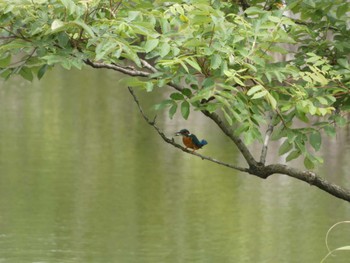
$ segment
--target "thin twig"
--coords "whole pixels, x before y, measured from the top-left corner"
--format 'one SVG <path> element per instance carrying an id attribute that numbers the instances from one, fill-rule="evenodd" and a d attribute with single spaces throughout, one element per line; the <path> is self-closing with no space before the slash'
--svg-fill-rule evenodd
<path id="1" fill-rule="evenodd" d="M 153 73 L 154 73 L 158 72 L 156 68 L 155 68 L 145 60 L 141 60 L 141 62 L 145 68 L 152 71 L 152 73 L 145 71 L 138 70 L 133 67 L 127 66 L 121 66 L 117 64 L 113 63 L 114 64 L 108 64 L 101 62 L 95 62 L 88 59 L 87 59 L 83 61 L 85 62 L 84 63 L 94 68 L 103 68 L 110 69 L 126 74 L 130 76 L 141 77 L 148 77 Z M 171 83 L 167 83 L 167 85 L 181 92 L 182 91 L 182 87 L 174 83 L 170 82 Z"/>
<path id="2" fill-rule="evenodd" d="M 273 123 L 275 116 L 271 113 L 269 117 L 270 118 L 270 122 L 269 122 L 267 130 L 266 130 L 264 142 L 262 149 L 260 158 L 260 162 L 261 164 L 265 164 L 266 163 L 266 159 L 268 147 L 268 144 L 270 140 L 271 135 L 273 131 L 274 127 Z"/>
<path id="3" fill-rule="evenodd" d="M 147 123 L 153 127 L 162 138 L 164 141 L 174 146 L 175 147 L 180 149 L 185 152 L 196 156 L 209 161 L 237 170 L 244 172 L 248 172 L 249 170 L 248 168 L 244 168 L 234 165 L 223 162 L 210 157 L 208 157 L 192 151 L 176 143 L 173 138 L 169 138 L 161 131 L 159 127 L 156 126 L 155 119 L 154 117 L 154 120 L 150 120 L 146 115 L 143 110 L 132 88 L 128 86 L 128 89 L 138 107 L 139 110 L 141 114 Z"/>
<path id="4" fill-rule="evenodd" d="M 137 70 L 128 66 L 126 66 L 126 67 L 115 64 L 109 64 L 98 62 L 94 62 L 88 59 L 86 60 L 84 60 L 84 62 L 94 68 L 103 68 L 110 69 L 132 76 L 148 77 L 151 73 L 145 71 Z"/>
<path id="5" fill-rule="evenodd" d="M 155 73 L 159 71 L 153 66 L 145 60 L 141 59 L 140 58 L 141 63 L 144 67 L 148 69 L 154 73 Z"/>
<path id="6" fill-rule="evenodd" d="M 121 1 L 123 0 L 119 1 L 117 5 L 115 5 L 117 6 L 113 8 L 112 12 L 114 13 L 118 10 L 121 5 L 123 1 Z"/>

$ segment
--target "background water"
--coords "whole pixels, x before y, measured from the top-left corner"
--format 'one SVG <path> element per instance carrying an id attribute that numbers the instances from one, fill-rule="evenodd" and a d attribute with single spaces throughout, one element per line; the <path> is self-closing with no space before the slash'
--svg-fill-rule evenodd
<path id="1" fill-rule="evenodd" d="M 86 69 L 82 71 L 67 71 L 57 68 L 46 75 L 43 80 L 32 83 L 15 78 L 0 84 L 0 262 L 9 263 L 34 262 L 120 262 L 124 263 L 191 262 L 267 262 L 319 262 L 328 253 L 324 241 L 327 230 L 336 222 L 350 219 L 350 207 L 348 203 L 335 198 L 307 184 L 285 176 L 276 175 L 264 180 L 204 161 L 166 144 L 142 118 L 124 84 L 120 80 L 124 77 L 110 71 Z M 200 153 L 235 164 L 245 165 L 234 147 L 211 122 L 199 113 L 193 112 L 187 122 L 178 115 L 172 120 L 168 119 L 166 113 L 159 112 L 157 117 L 158 125 L 170 136 L 181 128 L 187 128 L 210 142 Z M 336 140 L 325 141 L 322 154 L 325 158 L 325 165 L 319 168 L 319 173 L 334 182 L 350 188 L 349 133 L 346 131 L 338 135 Z M 350 225 L 340 225 L 332 232 L 329 240 L 331 248 L 350 244 Z M 140 93 L 141 103 L 150 116 L 154 115 L 151 105 L 159 102 L 166 94 Z M 327 262 L 350 262 L 350 252 L 343 251 L 330 258 Z"/>

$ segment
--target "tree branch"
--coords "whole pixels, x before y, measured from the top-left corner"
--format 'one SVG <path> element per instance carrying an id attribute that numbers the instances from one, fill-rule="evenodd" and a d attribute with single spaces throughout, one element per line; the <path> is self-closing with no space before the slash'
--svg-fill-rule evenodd
<path id="1" fill-rule="evenodd" d="M 225 134 L 233 141 L 249 165 L 249 168 L 245 168 L 220 161 L 189 150 L 175 142 L 173 138 L 169 138 L 155 125 L 155 118 L 153 121 L 148 118 L 143 111 L 137 98 L 132 89 L 129 86 L 129 90 L 141 113 L 146 122 L 154 128 L 164 141 L 185 152 L 196 156 L 204 160 L 207 160 L 236 170 L 254 175 L 260 178 L 265 179 L 274 174 L 283 174 L 303 181 L 315 186 L 331 195 L 350 202 L 350 191 L 327 181 L 311 171 L 304 171 L 293 168 L 286 165 L 278 164 L 273 164 L 265 166 L 267 149 L 268 142 L 273 129 L 272 122 L 270 124 L 266 132 L 265 140 L 260 157 L 260 162 L 257 162 L 252 155 L 248 148 L 238 136 L 235 136 L 231 128 L 225 124 L 218 114 L 202 110 L 203 114 L 213 120 L 223 132 Z M 95 68 L 105 68 L 114 70 L 131 76 L 148 77 L 152 74 L 147 71 L 138 70 L 132 67 L 122 66 L 115 64 L 108 64 L 86 60 L 85 63 Z M 146 61 L 141 62 L 145 68 L 153 72 L 158 72 L 155 68 Z M 183 88 L 173 83 L 168 83 L 168 85 L 179 91 Z"/>
<path id="2" fill-rule="evenodd" d="M 209 113 L 208 111 L 202 110 L 202 113 L 213 120 L 230 139 L 235 143 L 239 150 L 242 154 L 247 162 L 249 166 L 256 166 L 257 162 L 252 155 L 247 147 L 244 143 L 239 137 L 234 135 L 231 129 L 226 125 L 216 113 Z M 115 64 L 107 64 L 99 62 L 94 62 L 90 60 L 85 60 L 84 62 L 94 68 L 102 68 L 111 69 L 132 76 L 149 77 L 151 73 L 144 71 L 137 70 L 131 67 L 123 67 L 119 65 Z M 141 60 L 141 62 L 145 67 L 154 72 L 157 72 L 157 70 L 145 60 Z M 181 87 L 173 83 L 168 83 L 168 85 L 181 92 L 182 88 Z"/>
<path id="3" fill-rule="evenodd" d="M 209 111 L 202 110 L 202 113 L 214 121 L 227 136 L 235 143 L 239 151 L 240 151 L 250 167 L 252 166 L 253 167 L 258 165 L 257 161 L 254 158 L 248 148 L 244 143 L 239 137 L 234 135 L 233 132 L 230 127 L 228 127 L 220 117 L 219 115 L 214 112 L 213 113 L 207 112 Z"/>
<path id="4" fill-rule="evenodd" d="M 311 171 L 304 171 L 281 164 L 273 164 L 266 166 L 261 163 L 256 163 L 254 159 L 250 160 L 250 158 L 253 158 L 248 150 L 242 142 L 237 141 L 236 146 L 246 154 L 248 154 L 248 158 L 251 162 L 249 168 L 245 168 L 223 162 L 191 151 L 175 142 L 173 138 L 169 138 L 156 126 L 155 117 L 153 121 L 148 118 L 144 112 L 132 88 L 128 87 L 129 91 L 138 107 L 139 110 L 146 122 L 154 128 L 164 141 L 185 152 L 201 158 L 201 159 L 210 161 L 236 170 L 254 175 L 260 178 L 265 179 L 274 174 L 283 174 L 295 178 L 313 185 L 326 192 L 334 196 L 344 200 L 350 202 L 350 191 L 327 181 Z M 219 116 L 206 113 L 203 113 L 212 119 L 217 123 L 221 122 Z M 232 133 L 227 134 L 231 139 Z M 223 128 L 226 135 L 226 131 L 227 128 Z M 236 141 L 238 139 L 234 137 Z"/>
<path id="5" fill-rule="evenodd" d="M 261 164 L 265 164 L 266 163 L 266 159 L 268 147 L 268 144 L 270 140 L 270 137 L 272 133 L 274 128 L 273 123 L 274 119 L 274 115 L 273 117 L 271 113 L 270 118 L 270 122 L 266 131 L 264 142 L 262 149 L 260 158 L 260 162 Z"/>
<path id="6" fill-rule="evenodd" d="M 164 141 L 174 146 L 175 147 L 180 149 L 185 152 L 196 156 L 201 158 L 202 160 L 206 160 L 237 170 L 244 172 L 248 172 L 249 170 L 248 168 L 244 168 L 234 165 L 217 160 L 213 158 L 202 155 L 196 152 L 194 152 L 176 143 L 173 138 L 169 138 L 156 126 L 155 119 L 152 121 L 147 117 L 142 108 L 132 88 L 128 86 L 128 89 L 138 107 L 139 110 L 146 122 L 154 128 Z"/>
<path id="7" fill-rule="evenodd" d="M 151 71 L 151 72 L 146 71 L 138 70 L 133 67 L 129 66 L 121 66 L 117 64 L 108 64 L 101 62 L 94 62 L 88 59 L 83 61 L 85 62 L 84 63 L 94 68 L 102 69 L 101 68 L 109 69 L 120 72 L 127 75 L 137 77 L 148 77 L 153 73 L 159 72 L 158 71 L 158 70 L 145 60 L 141 59 L 141 62 L 143 66 L 147 69 Z M 171 82 L 167 84 L 167 85 L 172 87 L 177 90 L 181 92 L 182 91 L 182 87 L 174 83 Z"/>
<path id="8" fill-rule="evenodd" d="M 126 74 L 131 76 L 148 77 L 151 73 L 144 71 L 138 70 L 130 66 L 122 66 L 115 64 L 108 64 L 100 62 L 94 62 L 88 59 L 83 61 L 85 62 L 84 63 L 94 68 L 103 68 L 110 69 Z"/>
<path id="9" fill-rule="evenodd" d="M 300 180 L 308 183 L 315 186 L 324 191 L 334 196 L 344 200 L 350 202 L 350 190 L 341 187 L 335 184 L 331 183 L 317 175 L 317 174 L 310 171 L 303 171 L 290 167 L 286 165 L 278 164 L 271 164 L 273 165 L 264 166 L 264 170 L 272 172 L 270 175 L 278 173 L 279 174 L 283 174 Z M 268 174 L 266 178 L 269 176 Z"/>

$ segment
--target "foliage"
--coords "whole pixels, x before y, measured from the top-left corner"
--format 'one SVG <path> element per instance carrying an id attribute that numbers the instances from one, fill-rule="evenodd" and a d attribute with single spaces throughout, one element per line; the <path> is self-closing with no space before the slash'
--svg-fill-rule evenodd
<path id="1" fill-rule="evenodd" d="M 350 84 L 349 44 L 348 24 L 350 4 L 341 0 L 306 0 L 270 1 L 255 0 L 245 1 L 191 0 L 156 1 L 144 0 L 123 1 L 109 0 L 5 0 L 0 3 L 0 75 L 5 78 L 18 74 L 30 81 L 36 76 L 40 79 L 51 66 L 60 65 L 68 70 L 73 67 L 80 68 L 89 61 L 93 61 L 130 68 L 144 69 L 144 60 L 155 68 L 148 78 L 134 79 L 129 85 L 138 86 L 148 91 L 173 85 L 182 85 L 169 98 L 156 106 L 160 109 L 168 107 L 171 119 L 178 109 L 184 118 L 188 118 L 190 109 L 221 113 L 233 129 L 236 136 L 242 136 L 247 144 L 257 141 L 262 142 L 262 125 L 268 124 L 271 117 L 274 128 L 272 139 L 284 139 L 278 154 L 285 154 L 287 162 L 303 155 L 305 167 L 310 168 L 323 160 L 314 154 L 321 148 L 321 132 L 334 137 L 337 126 L 347 125 L 344 115 L 350 108 L 349 90 Z"/>

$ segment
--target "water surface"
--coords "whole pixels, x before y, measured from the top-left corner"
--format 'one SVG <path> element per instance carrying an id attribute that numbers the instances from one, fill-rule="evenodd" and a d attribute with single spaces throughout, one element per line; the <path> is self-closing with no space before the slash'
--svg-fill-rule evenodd
<path id="1" fill-rule="evenodd" d="M 182 152 L 165 143 L 141 117 L 134 102 L 121 80 L 123 76 L 110 71 L 86 69 L 82 71 L 67 71 L 57 68 L 46 75 L 42 81 L 31 83 L 16 78 L 0 83 L 0 262 L 10 263 L 33 262 L 124 262 L 129 263 L 154 262 L 236 262 L 319 262 L 327 252 L 324 240 L 327 231 L 332 224 L 350 218 L 350 208 L 348 204 L 304 183 L 288 177 L 276 175 L 264 180 L 204 161 Z M 210 142 L 201 152 L 206 155 L 243 166 L 244 162 L 231 144 L 208 119 L 195 111 L 186 122 L 177 114 L 173 120 L 168 119 L 166 113 L 159 112 L 157 118 L 158 125 L 170 136 L 181 128 L 187 128 Z M 318 172 L 330 180 L 350 188 L 349 177 L 349 133 L 345 132 L 336 139 L 325 142 L 323 155 L 326 160 Z M 335 228 L 329 239 L 331 248 L 350 244 L 350 225 Z M 160 101 L 161 94 L 139 93 L 141 102 L 149 115 L 154 115 L 151 105 Z M 336 257 L 331 257 L 327 262 L 349 262 L 350 252 L 339 252 Z"/>

